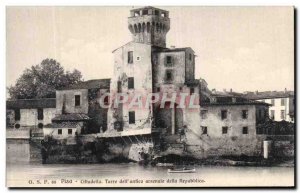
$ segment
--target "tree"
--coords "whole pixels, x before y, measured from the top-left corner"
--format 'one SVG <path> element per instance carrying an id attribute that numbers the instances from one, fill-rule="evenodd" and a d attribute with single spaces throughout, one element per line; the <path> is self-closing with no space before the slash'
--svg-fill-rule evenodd
<path id="1" fill-rule="evenodd" d="M 9 95 L 13 99 L 23 99 L 46 98 L 51 98 L 55 97 L 55 90 L 65 87 L 69 85 L 78 83 L 82 81 L 82 77 L 81 72 L 75 69 L 71 72 L 67 71 L 65 72 L 62 66 L 56 60 L 52 59 L 44 59 L 39 65 L 35 65 L 28 69 L 25 69 L 22 75 L 18 79 L 15 85 L 8 88 Z"/>

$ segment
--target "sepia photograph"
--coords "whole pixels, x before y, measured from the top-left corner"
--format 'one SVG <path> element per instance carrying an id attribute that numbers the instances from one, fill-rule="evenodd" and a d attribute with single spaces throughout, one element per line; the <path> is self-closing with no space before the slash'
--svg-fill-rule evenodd
<path id="1" fill-rule="evenodd" d="M 218 187 L 231 188 L 239 187 L 258 188 L 295 188 L 295 146 L 296 142 L 295 131 L 296 118 L 295 93 L 295 8 L 291 6 L 6 6 L 6 188 L 38 188 L 42 187 L 75 188 L 177 188 L 181 187 L 214 188 Z"/>

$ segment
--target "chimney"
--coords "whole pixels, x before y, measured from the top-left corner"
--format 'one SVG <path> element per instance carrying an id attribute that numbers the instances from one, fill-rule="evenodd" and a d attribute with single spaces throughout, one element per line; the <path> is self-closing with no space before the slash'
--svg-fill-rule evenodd
<path id="1" fill-rule="evenodd" d="M 230 89 L 230 93 L 234 92 L 233 91 L 231 87 Z"/>
<path id="2" fill-rule="evenodd" d="M 257 91 L 256 89 L 255 94 L 258 95 L 258 90 Z"/>
<path id="3" fill-rule="evenodd" d="M 216 94 L 216 89 L 213 89 L 211 90 L 213 94 Z"/>
<path id="4" fill-rule="evenodd" d="M 284 91 L 284 93 L 287 93 L 287 88 L 285 88 Z"/>

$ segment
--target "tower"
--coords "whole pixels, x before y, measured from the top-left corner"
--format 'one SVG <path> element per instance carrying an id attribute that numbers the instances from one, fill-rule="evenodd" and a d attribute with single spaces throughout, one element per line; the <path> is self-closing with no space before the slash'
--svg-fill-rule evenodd
<path id="1" fill-rule="evenodd" d="M 139 43 L 144 43 L 154 45 L 152 46 L 166 47 L 166 35 L 170 28 L 169 12 L 164 10 L 148 6 L 138 9 L 134 9 L 130 11 L 130 16 L 128 19 L 128 27 L 132 35 L 133 41 Z"/>

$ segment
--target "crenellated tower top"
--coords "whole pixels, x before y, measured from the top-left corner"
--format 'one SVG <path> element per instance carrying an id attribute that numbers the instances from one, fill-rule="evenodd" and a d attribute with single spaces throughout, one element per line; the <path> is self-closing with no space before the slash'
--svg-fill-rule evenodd
<path id="1" fill-rule="evenodd" d="M 128 27 L 132 35 L 133 41 L 135 42 L 151 44 L 155 46 L 166 47 L 166 35 L 170 28 L 169 12 L 164 10 L 153 7 L 148 6 L 142 8 L 134 9 L 130 11 L 130 16 L 128 19 Z"/>

